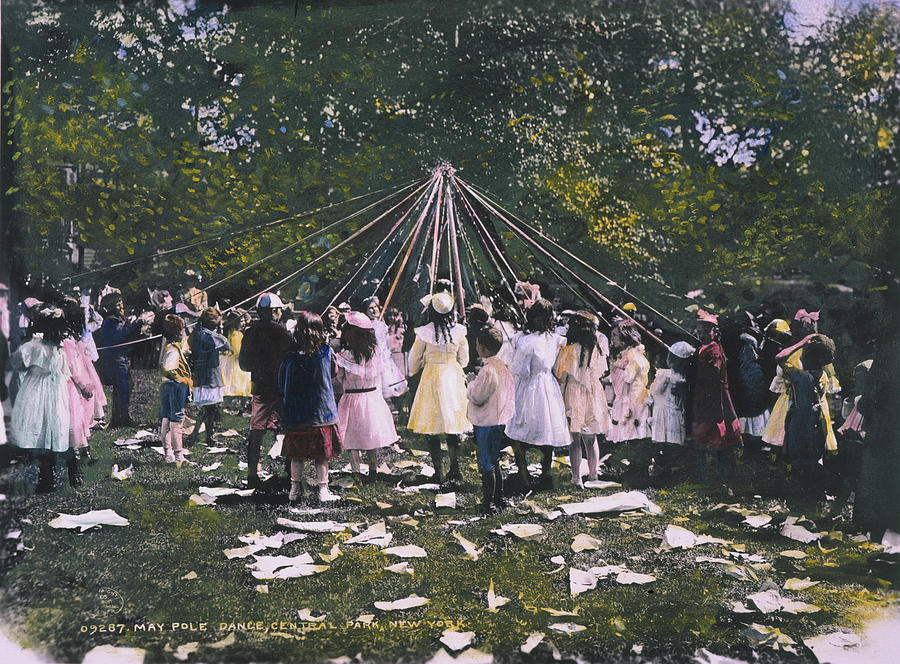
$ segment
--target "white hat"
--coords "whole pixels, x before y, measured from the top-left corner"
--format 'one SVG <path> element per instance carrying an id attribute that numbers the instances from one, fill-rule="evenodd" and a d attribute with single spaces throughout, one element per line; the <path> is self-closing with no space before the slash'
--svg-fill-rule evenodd
<path id="1" fill-rule="evenodd" d="M 688 343 L 684 341 L 678 341 L 669 347 L 670 352 L 677 357 L 685 359 L 693 355 L 696 349 Z"/>
<path id="2" fill-rule="evenodd" d="M 446 314 L 453 310 L 454 300 L 453 296 L 446 292 L 442 292 L 434 295 L 431 300 L 431 306 L 438 314 Z"/>
<path id="3" fill-rule="evenodd" d="M 262 294 L 258 299 L 256 304 L 257 308 L 284 308 L 284 305 L 279 296 L 273 293 L 268 292 Z"/>

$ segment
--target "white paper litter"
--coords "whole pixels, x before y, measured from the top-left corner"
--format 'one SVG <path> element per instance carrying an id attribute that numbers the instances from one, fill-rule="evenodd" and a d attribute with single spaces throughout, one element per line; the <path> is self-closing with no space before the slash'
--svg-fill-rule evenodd
<path id="1" fill-rule="evenodd" d="M 543 640 L 545 638 L 545 634 L 539 632 L 535 632 L 530 634 L 526 641 L 520 647 L 520 651 L 526 654 L 530 654 Z"/>
<path id="2" fill-rule="evenodd" d="M 732 565 L 732 561 L 722 558 L 709 557 L 705 556 L 699 556 L 695 557 L 695 562 L 706 562 L 718 564 L 728 565 Z"/>
<path id="3" fill-rule="evenodd" d="M 229 635 L 219 641 L 207 644 L 206 643 L 206 647 L 216 649 L 221 649 L 230 646 L 234 644 L 236 640 L 235 633 L 231 632 Z"/>
<path id="4" fill-rule="evenodd" d="M 740 632 L 755 645 L 766 645 L 775 649 L 794 652 L 793 646 L 797 644 L 792 638 L 775 628 L 753 623 Z"/>
<path id="5" fill-rule="evenodd" d="M 624 585 L 637 584 L 641 585 L 653 582 L 657 580 L 655 576 L 628 571 L 617 575 L 616 578 L 617 583 Z"/>
<path id="6" fill-rule="evenodd" d="M 785 521 L 780 531 L 783 536 L 805 543 L 810 543 L 821 538 L 824 533 L 814 533 L 802 526 L 796 525 L 797 517 L 789 516 Z"/>
<path id="7" fill-rule="evenodd" d="M 110 645 L 99 645 L 87 652 L 81 664 L 143 664 L 147 651 L 141 648 L 118 647 Z"/>
<path id="8" fill-rule="evenodd" d="M 768 524 L 772 521 L 772 516 L 765 514 L 760 515 L 749 515 L 744 518 L 743 522 L 750 526 L 754 528 L 759 528 L 764 526 Z"/>
<path id="9" fill-rule="evenodd" d="M 353 621 L 358 623 L 367 624 L 371 624 L 375 618 L 374 614 L 361 614 Z"/>
<path id="10" fill-rule="evenodd" d="M 547 607 L 542 607 L 541 610 L 545 611 L 550 615 L 556 617 L 568 616 L 577 617 L 578 615 L 578 610 L 575 611 L 559 610 Z"/>
<path id="11" fill-rule="evenodd" d="M 900 534 L 896 533 L 888 528 L 885 532 L 881 543 L 884 548 L 884 552 L 888 554 L 895 554 L 900 553 Z"/>
<path id="12" fill-rule="evenodd" d="M 562 512 L 558 510 L 549 511 L 530 500 L 523 500 L 520 504 L 521 507 L 525 507 L 529 509 L 534 513 L 548 520 L 552 521 L 563 515 Z"/>
<path id="13" fill-rule="evenodd" d="M 311 522 L 300 522 L 280 517 L 276 519 L 276 524 L 286 527 L 305 532 L 332 533 L 340 532 L 348 528 L 350 524 L 331 521 Z"/>
<path id="14" fill-rule="evenodd" d="M 819 581 L 811 581 L 809 577 L 803 579 L 795 578 L 790 578 L 786 580 L 783 587 L 787 590 L 800 591 L 816 585 L 820 583 Z"/>
<path id="15" fill-rule="evenodd" d="M 293 541 L 306 539 L 307 535 L 300 533 L 286 533 L 280 532 L 270 536 L 264 536 L 258 531 L 237 537 L 240 541 L 250 545 L 259 545 L 265 548 L 280 548 L 284 545 Z"/>
<path id="16" fill-rule="evenodd" d="M 182 580 L 193 580 L 198 578 L 198 574 L 194 571 L 192 571 L 188 573 L 181 577 Z"/>
<path id="17" fill-rule="evenodd" d="M 103 525 L 120 526 L 126 526 L 130 525 L 128 520 L 121 516 L 111 509 L 93 510 L 83 514 L 75 515 L 60 513 L 58 517 L 50 521 L 48 525 L 54 528 L 65 528 L 69 529 L 78 528 L 83 532 L 89 529 Z"/>
<path id="18" fill-rule="evenodd" d="M 805 552 L 797 550 L 786 550 L 779 553 L 780 556 L 795 559 L 802 559 L 807 557 L 807 554 Z"/>
<path id="19" fill-rule="evenodd" d="M 583 486 L 588 489 L 596 489 L 619 488 L 622 486 L 621 483 L 613 481 L 601 480 L 590 480 L 584 481 Z"/>
<path id="20" fill-rule="evenodd" d="M 378 601 L 374 602 L 375 608 L 384 611 L 404 610 L 428 604 L 430 600 L 426 598 L 415 595 L 410 596 L 399 600 L 391 601 Z"/>
<path id="21" fill-rule="evenodd" d="M 297 611 L 297 619 L 308 622 L 320 622 L 325 620 L 327 613 L 320 616 L 313 616 L 311 610 L 307 608 L 304 608 Z"/>
<path id="22" fill-rule="evenodd" d="M 473 648 L 466 650 L 454 657 L 442 648 L 433 656 L 425 664 L 492 664 L 494 660 L 492 655 Z"/>
<path id="23" fill-rule="evenodd" d="M 475 638 L 475 632 L 460 632 L 450 629 L 446 629 L 439 640 L 450 649 L 454 651 L 459 651 L 469 646 Z"/>
<path id="24" fill-rule="evenodd" d="M 452 535 L 464 550 L 468 558 L 469 558 L 473 561 L 477 561 L 484 547 L 477 549 L 475 544 L 461 535 L 455 530 Z"/>
<path id="25" fill-rule="evenodd" d="M 272 445 L 267 454 L 268 457 L 275 459 L 281 455 L 282 451 L 284 437 L 283 433 L 276 436 Z"/>
<path id="26" fill-rule="evenodd" d="M 591 536 L 584 533 L 580 533 L 575 536 L 570 548 L 575 552 L 579 552 L 587 550 L 599 550 L 602 543 L 601 541 Z"/>
<path id="27" fill-rule="evenodd" d="M 554 623 L 549 625 L 549 629 L 564 634 L 574 634 L 588 629 L 585 626 L 569 622 L 565 623 Z"/>
<path id="28" fill-rule="evenodd" d="M 699 648 L 694 654 L 693 661 L 697 664 L 749 664 L 748 662 L 730 657 L 717 655 L 704 648 Z"/>
<path id="29" fill-rule="evenodd" d="M 758 610 L 764 613 L 772 613 L 780 610 L 782 606 L 782 599 L 779 593 L 775 589 L 763 592 L 756 593 L 746 596 L 756 606 Z"/>
<path id="30" fill-rule="evenodd" d="M 743 614 L 755 613 L 755 610 L 747 607 L 743 602 L 737 601 L 727 601 L 726 603 L 729 607 L 734 613 Z"/>
<path id="31" fill-rule="evenodd" d="M 415 570 L 409 565 L 409 562 L 404 560 L 404 561 L 385 567 L 385 570 L 398 574 L 406 574 L 413 575 Z"/>
<path id="32" fill-rule="evenodd" d="M 653 514 L 658 514 L 662 512 L 661 508 L 650 500 L 645 494 L 639 491 L 630 491 L 626 492 L 620 492 L 607 496 L 596 496 L 582 502 L 563 504 L 559 506 L 567 515 L 592 513 L 604 513 L 621 512 L 635 510 L 643 510 Z"/>
<path id="33" fill-rule="evenodd" d="M 256 591 L 260 593 L 267 594 L 269 593 L 269 588 L 267 584 L 261 584 L 255 586 Z"/>
<path id="34" fill-rule="evenodd" d="M 205 451 L 210 454 L 214 454 L 225 453 L 229 451 L 229 448 L 225 447 L 210 447 Z"/>
<path id="35" fill-rule="evenodd" d="M 293 578 L 315 574 L 327 570 L 329 566 L 312 564 L 312 557 L 306 552 L 293 557 L 283 556 L 254 556 L 257 561 L 246 566 L 252 570 L 253 576 L 257 579 L 280 579 Z"/>
<path id="36" fill-rule="evenodd" d="M 266 548 L 264 545 L 258 544 L 253 544 L 242 547 L 223 550 L 227 559 L 248 557 Z"/>
<path id="37" fill-rule="evenodd" d="M 422 463 L 419 472 L 423 477 L 433 477 L 436 472 L 434 468 L 426 463 Z"/>
<path id="38" fill-rule="evenodd" d="M 527 541 L 542 540 L 546 537 L 546 532 L 542 526 L 538 524 L 521 524 L 505 524 L 498 529 L 492 530 L 493 533 L 504 535 L 513 535 L 519 538 Z"/>
<path id="39" fill-rule="evenodd" d="M 134 473 L 133 464 L 128 467 L 124 469 L 120 470 L 117 464 L 113 464 L 111 471 L 111 478 L 123 481 L 132 477 Z"/>
<path id="40" fill-rule="evenodd" d="M 435 495 L 435 508 L 446 508 L 455 509 L 457 505 L 457 497 L 455 492 L 449 492 Z"/>
<path id="41" fill-rule="evenodd" d="M 239 489 L 227 487 L 204 487 L 202 486 L 198 488 L 198 493 L 202 495 L 207 495 L 216 498 L 229 495 L 235 495 L 245 497 L 252 495 L 254 490 L 250 489 Z"/>
<path id="42" fill-rule="evenodd" d="M 674 525 L 668 525 L 662 537 L 662 544 L 664 549 L 686 549 L 705 544 L 721 544 L 725 545 L 731 543 L 722 539 L 705 535 L 697 535 L 690 531 L 680 526 Z"/>
<path id="43" fill-rule="evenodd" d="M 334 561 L 339 556 L 343 555 L 338 543 L 335 543 L 331 548 L 329 554 L 325 554 L 319 553 L 319 557 L 326 563 L 330 563 Z"/>
<path id="44" fill-rule="evenodd" d="M 361 533 L 346 540 L 346 544 L 362 544 L 378 546 L 382 548 L 387 546 L 393 538 L 393 534 L 387 531 L 385 521 L 381 521 L 374 524 Z"/>
<path id="45" fill-rule="evenodd" d="M 858 650 L 862 644 L 861 638 L 856 634 L 844 632 L 833 632 L 830 633 L 803 639 L 804 644 L 808 647 L 822 664 L 836 664 L 846 659 L 845 652 Z"/>
<path id="46" fill-rule="evenodd" d="M 202 471 L 207 472 L 213 471 L 222 466 L 222 462 L 216 462 L 207 466 L 202 466 L 201 469 Z"/>
<path id="47" fill-rule="evenodd" d="M 179 661 L 183 661 L 187 660 L 189 656 L 198 650 L 199 646 L 199 642 L 192 642 L 184 644 L 178 646 L 174 653 L 174 657 Z"/>
<path id="48" fill-rule="evenodd" d="M 439 492 L 440 488 L 439 485 L 434 483 L 427 483 L 423 484 L 404 487 L 399 485 L 394 487 L 394 491 L 405 494 L 412 493 L 417 493 L 424 490 Z"/>
<path id="49" fill-rule="evenodd" d="M 240 436 L 240 433 L 233 429 L 229 429 L 225 431 L 217 435 L 219 435 L 223 437 L 236 437 Z"/>
<path id="50" fill-rule="evenodd" d="M 510 598 L 505 597 L 495 594 L 493 580 L 491 579 L 487 595 L 488 609 L 491 612 L 496 612 L 502 606 L 510 602 Z"/>
<path id="51" fill-rule="evenodd" d="M 428 555 L 425 549 L 416 545 L 405 545 L 401 546 L 397 546 L 384 549 L 385 555 L 391 555 L 403 558 L 424 558 Z"/>

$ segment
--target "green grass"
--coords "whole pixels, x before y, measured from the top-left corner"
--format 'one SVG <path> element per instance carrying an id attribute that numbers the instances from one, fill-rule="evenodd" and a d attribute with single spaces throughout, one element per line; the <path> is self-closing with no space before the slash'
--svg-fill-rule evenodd
<path id="1" fill-rule="evenodd" d="M 245 473 L 238 470 L 239 453 L 208 455 L 197 445 L 190 459 L 204 465 L 220 459 L 224 466 L 208 474 L 193 466 L 176 469 L 151 450 L 127 451 L 111 445 L 124 431 L 101 431 L 91 441 L 98 464 L 85 468 L 86 486 L 76 491 L 64 486 L 50 496 L 27 495 L 25 467 L 15 464 L 5 478 L 10 527 L 22 528 L 26 551 L 6 561 L 0 610 L 20 644 L 45 651 L 56 661 L 79 661 L 94 645 L 113 644 L 147 648 L 150 661 L 177 661 L 174 650 L 190 641 L 201 644 L 189 661 L 318 661 L 360 653 L 366 662 L 426 661 L 438 650 L 440 634 L 449 626 L 477 634 L 473 646 L 494 653 L 498 661 L 553 661 L 545 644 L 526 657 L 518 649 L 532 632 L 543 631 L 562 653 L 596 659 L 628 658 L 633 644 L 643 645 L 643 657 L 685 662 L 699 646 L 751 661 L 754 654 L 739 629 L 750 621 L 776 626 L 797 640 L 831 628 L 854 627 L 895 600 L 894 578 L 879 580 L 869 565 L 876 552 L 867 544 L 826 538 L 821 549 L 740 525 L 742 517 L 716 505 L 735 504 L 777 516 L 804 515 L 815 522 L 814 530 L 853 532 L 836 503 L 791 490 L 783 469 L 766 458 L 744 456 L 729 488 L 698 483 L 695 456 L 690 450 L 670 450 L 677 467 L 660 479 L 649 480 L 645 468 L 654 448 L 644 443 L 617 447 L 607 465 L 627 488 L 641 488 L 664 509 L 663 515 L 564 517 L 549 522 L 523 508 L 454 526 L 446 522 L 474 517 L 480 489 L 472 455 L 463 463 L 465 479 L 457 510 L 434 510 L 432 493 L 400 495 L 386 482 L 340 490 L 348 500 L 322 514 L 303 516 L 291 513 L 286 504 L 256 504 L 248 499 L 200 507 L 187 500 L 199 485 L 238 485 Z M 415 575 L 397 575 L 383 568 L 400 560 L 373 547 L 342 544 L 352 533 L 314 534 L 265 555 L 327 554 L 336 542 L 344 552 L 321 574 L 296 579 L 257 581 L 244 566 L 250 559 L 226 559 L 222 549 L 242 546 L 237 537 L 256 530 L 273 535 L 278 515 L 300 520 L 331 519 L 365 525 L 385 519 L 396 544 L 415 544 L 427 549 L 428 559 L 409 559 Z M 723 546 L 705 545 L 689 550 L 659 551 L 660 535 L 669 523 L 728 540 L 766 558 L 773 568 L 758 572 L 759 581 L 740 581 L 724 574 L 720 565 L 695 562 L 696 555 L 723 557 Z M 780 587 L 792 575 L 822 581 L 808 590 L 783 594 L 822 606 L 822 612 L 805 615 L 737 615 L 726 606 L 726 600 L 743 600 L 769 578 Z M 659 577 L 653 584 L 624 586 L 602 579 L 595 590 L 570 597 L 567 567 L 586 568 L 613 563 Z M 130 520 L 129 527 L 104 527 L 83 533 L 49 528 L 47 524 L 59 512 L 76 513 L 110 507 Z M 547 533 L 546 540 L 527 542 L 489 532 L 507 522 L 541 522 Z M 555 467 L 557 490 L 530 498 L 549 510 L 573 495 L 565 467 Z M 373 608 L 374 601 L 398 599 L 413 593 L 430 598 L 430 604 L 406 611 L 385 613 Z M 580 531 L 600 539 L 602 550 L 573 553 L 569 545 Z M 454 529 L 484 549 L 478 561 L 469 560 L 452 536 Z M 494 613 L 488 611 L 486 597 L 491 580 L 497 593 L 514 600 Z M 553 622 L 575 622 L 588 628 L 575 635 L 558 635 L 547 629 Z M 109 478 L 110 465 L 135 466 L 135 477 L 125 483 Z M 299 622 L 296 611 L 307 608 L 327 619 L 318 625 Z M 246 428 L 246 420 L 225 414 L 219 430 Z M 803 549 L 809 556 L 797 562 L 777 555 L 783 549 Z M 577 617 L 551 617 L 543 608 L 577 611 Z M 92 632 L 98 625 L 124 625 L 122 633 Z M 172 623 L 207 624 L 204 632 L 172 627 Z M 221 649 L 208 647 L 232 633 L 235 643 Z M 162 622 L 163 631 L 137 631 L 134 626 Z M 240 453 L 240 438 L 221 438 L 221 443 Z M 375 614 L 373 624 L 353 623 L 360 614 Z M 238 629 L 238 624 L 262 621 L 265 629 Z M 561 570 L 549 559 L 561 554 L 568 565 Z M 408 515 L 419 521 L 415 527 L 401 523 Z M 760 649 L 763 660 L 782 654 Z M 379 510 L 375 501 L 390 503 L 393 507 Z M 255 590 L 265 582 L 268 594 Z"/>

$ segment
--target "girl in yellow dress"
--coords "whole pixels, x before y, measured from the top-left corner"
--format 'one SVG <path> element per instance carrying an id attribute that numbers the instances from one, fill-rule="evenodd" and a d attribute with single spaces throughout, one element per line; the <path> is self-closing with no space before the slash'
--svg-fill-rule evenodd
<path id="1" fill-rule="evenodd" d="M 458 459 L 461 434 L 472 430 L 467 415 L 467 394 L 463 369 L 468 363 L 469 353 L 465 327 L 452 320 L 454 301 L 453 295 L 441 292 L 429 297 L 428 310 L 429 323 L 414 330 L 416 338 L 409 356 L 410 374 L 422 373 L 412 406 L 408 426 L 411 431 L 426 435 L 435 470 L 435 481 L 442 483 L 441 451 L 440 436 L 446 436 L 451 462 L 446 479 L 448 483 L 457 484 L 461 481 Z"/>

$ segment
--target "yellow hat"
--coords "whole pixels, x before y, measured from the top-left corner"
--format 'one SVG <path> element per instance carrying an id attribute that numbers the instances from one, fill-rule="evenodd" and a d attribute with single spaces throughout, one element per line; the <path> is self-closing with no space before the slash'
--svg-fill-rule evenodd
<path id="1" fill-rule="evenodd" d="M 636 311 L 636 305 L 632 302 L 628 302 L 622 306 L 622 310 L 625 311 Z"/>

